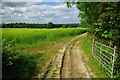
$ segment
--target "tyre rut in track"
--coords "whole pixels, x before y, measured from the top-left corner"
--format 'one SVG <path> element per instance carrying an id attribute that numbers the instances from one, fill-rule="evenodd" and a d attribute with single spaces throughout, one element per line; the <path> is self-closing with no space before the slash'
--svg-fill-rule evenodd
<path id="1" fill-rule="evenodd" d="M 51 67 L 49 70 L 45 70 L 48 72 L 44 75 L 46 75 L 46 78 L 90 78 L 91 75 L 84 62 L 82 56 L 83 55 L 79 48 L 79 43 L 81 42 L 76 40 L 82 36 L 86 35 L 88 33 L 85 33 L 81 35 L 76 37 L 77 38 L 72 39 L 71 41 L 67 43 L 60 49 L 58 53 L 54 59 L 52 59 L 50 63 Z"/>

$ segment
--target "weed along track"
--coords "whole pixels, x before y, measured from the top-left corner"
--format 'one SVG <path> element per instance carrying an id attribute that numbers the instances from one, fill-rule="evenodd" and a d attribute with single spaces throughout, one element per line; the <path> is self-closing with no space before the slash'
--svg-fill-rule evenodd
<path id="1" fill-rule="evenodd" d="M 50 65 L 52 66 L 48 69 L 50 70 L 46 69 L 46 71 L 47 73 L 43 75 L 46 75 L 45 79 L 46 78 L 90 78 L 91 74 L 90 76 L 90 73 L 87 68 L 84 62 L 82 57 L 82 53 L 79 48 L 79 45 L 80 41 L 78 41 L 80 37 L 86 35 L 86 34 L 87 33 L 83 34 L 79 36 L 78 36 L 70 41 L 70 42 L 67 43 L 61 48 L 56 56 L 56 58 L 55 56 L 53 60 L 52 58 Z"/>

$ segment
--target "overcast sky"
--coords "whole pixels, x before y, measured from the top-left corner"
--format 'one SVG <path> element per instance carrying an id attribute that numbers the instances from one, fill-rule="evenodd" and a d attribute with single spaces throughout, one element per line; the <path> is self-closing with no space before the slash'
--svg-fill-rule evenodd
<path id="1" fill-rule="evenodd" d="M 17 23 L 15 22 L 19 23 L 23 22 L 28 23 L 46 23 L 50 22 L 57 23 L 80 23 L 79 20 L 78 16 L 79 12 L 77 8 L 76 7 L 76 6 L 71 7 L 73 8 L 67 8 L 65 3 L 63 2 L 2 2 L 2 7 L 1 11 L 0 18 L 2 18 L 2 22 L 5 23 Z"/>

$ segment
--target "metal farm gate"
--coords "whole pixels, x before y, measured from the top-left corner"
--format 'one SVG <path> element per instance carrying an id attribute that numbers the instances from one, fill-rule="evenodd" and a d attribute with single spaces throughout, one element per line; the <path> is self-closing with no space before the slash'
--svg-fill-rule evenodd
<path id="1" fill-rule="evenodd" d="M 101 42 L 95 41 L 93 38 L 92 45 L 92 54 L 104 68 L 106 73 L 107 73 L 110 78 L 114 77 L 113 76 L 114 67 L 114 63 L 116 59 L 116 54 L 115 50 L 116 52 L 116 47 L 112 48 L 103 44 L 99 43 Z"/>

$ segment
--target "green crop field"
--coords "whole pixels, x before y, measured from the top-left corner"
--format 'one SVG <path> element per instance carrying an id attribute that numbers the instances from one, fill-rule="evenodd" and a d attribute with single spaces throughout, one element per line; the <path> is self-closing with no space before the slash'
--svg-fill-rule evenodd
<path id="1" fill-rule="evenodd" d="M 18 46 L 27 47 L 27 45 L 36 45 L 36 44 L 40 46 L 44 45 L 41 43 L 46 42 L 55 41 L 62 38 L 66 38 L 72 36 L 78 35 L 84 32 L 85 32 L 86 29 L 84 28 L 74 28 L 62 29 L 64 28 L 58 29 L 19 29 L 21 28 L 14 29 L 16 28 L 12 29 L 8 28 L 7 29 L 6 28 L 2 29 L 2 35 L 3 33 L 2 38 L 4 40 L 9 41 L 13 40 L 16 44 Z"/>
<path id="2" fill-rule="evenodd" d="M 68 28 L 50 29 L 38 29 L 14 28 L 2 28 L 2 32 L 3 50 L 3 70 L 6 70 L 4 71 L 3 72 L 3 76 L 6 77 L 11 77 L 12 75 L 16 75 L 13 77 L 23 77 L 23 78 L 32 76 L 33 75 L 37 75 L 35 74 L 36 70 L 41 74 L 44 70 L 44 66 L 45 67 L 47 62 L 49 62 L 51 58 L 55 55 L 56 55 L 57 52 L 66 41 L 73 38 L 74 37 L 83 33 L 86 32 L 86 28 Z M 8 72 L 9 70 L 9 74 Z"/>

